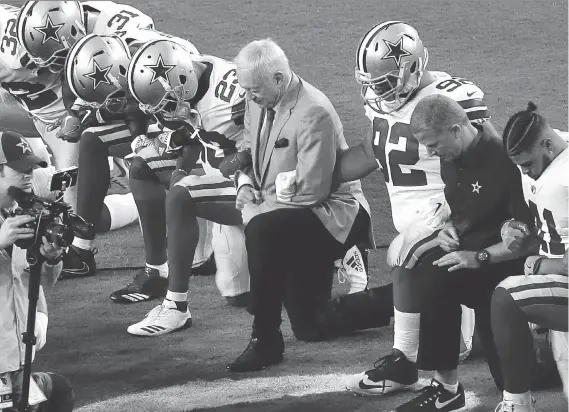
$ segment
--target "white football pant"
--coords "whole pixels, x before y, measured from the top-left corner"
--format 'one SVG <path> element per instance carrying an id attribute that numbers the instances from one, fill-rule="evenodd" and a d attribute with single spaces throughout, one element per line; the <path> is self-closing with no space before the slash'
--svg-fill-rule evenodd
<path id="1" fill-rule="evenodd" d="M 223 297 L 231 297 L 240 295 L 250 290 L 250 281 L 244 231 L 243 226 L 230 226 L 214 223 L 212 233 L 212 244 L 217 270 L 215 279 L 218 289 Z"/>
<path id="2" fill-rule="evenodd" d="M 198 244 L 195 251 L 194 256 L 192 267 L 196 267 L 199 266 L 208 260 L 213 252 L 212 243 L 212 232 L 214 224 L 211 222 L 204 219 L 198 217 L 197 219 L 199 228 L 199 237 Z"/>
<path id="3" fill-rule="evenodd" d="M 562 381 L 564 394 L 567 400 L 569 398 L 569 392 L 568 388 L 569 380 L 569 344 L 568 340 L 569 336 L 568 332 L 550 330 L 550 335 L 553 357 L 557 364 L 557 367 Z"/>

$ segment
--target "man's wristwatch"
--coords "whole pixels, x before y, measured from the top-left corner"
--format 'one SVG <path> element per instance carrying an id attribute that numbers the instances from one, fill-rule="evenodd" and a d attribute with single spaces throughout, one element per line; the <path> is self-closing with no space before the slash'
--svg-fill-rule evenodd
<path id="1" fill-rule="evenodd" d="M 475 260 L 482 266 L 488 264 L 490 259 L 490 255 L 488 251 L 484 249 L 484 250 L 477 251 L 475 254 Z"/>

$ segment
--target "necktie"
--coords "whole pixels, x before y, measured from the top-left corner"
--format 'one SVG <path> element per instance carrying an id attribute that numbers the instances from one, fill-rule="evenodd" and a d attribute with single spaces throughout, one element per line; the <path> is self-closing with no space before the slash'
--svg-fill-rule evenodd
<path id="1" fill-rule="evenodd" d="M 270 134 L 275 115 L 275 110 L 269 107 L 266 111 L 266 116 L 265 121 L 262 128 L 260 136 L 260 142 L 259 161 L 261 166 L 262 166 Z"/>

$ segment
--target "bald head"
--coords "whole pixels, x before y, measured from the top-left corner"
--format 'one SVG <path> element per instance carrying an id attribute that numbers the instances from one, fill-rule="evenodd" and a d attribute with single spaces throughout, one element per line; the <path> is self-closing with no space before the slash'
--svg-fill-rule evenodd
<path id="1" fill-rule="evenodd" d="M 450 160 L 458 158 L 477 134 L 477 130 L 472 126 L 464 109 L 454 100 L 442 95 L 431 95 L 424 98 L 418 103 L 413 112 L 410 121 L 411 131 L 415 138 L 422 144 L 427 147 L 428 151 L 433 154 L 439 156 L 444 160 Z"/>

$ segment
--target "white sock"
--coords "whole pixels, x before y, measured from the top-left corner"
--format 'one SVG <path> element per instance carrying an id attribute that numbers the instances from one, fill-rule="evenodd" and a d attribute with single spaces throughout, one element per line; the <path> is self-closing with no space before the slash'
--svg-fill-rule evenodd
<path id="1" fill-rule="evenodd" d="M 89 240 L 80 238 L 76 236 L 73 241 L 72 245 L 80 249 L 87 250 L 92 250 L 94 242 L 94 240 Z"/>
<path id="2" fill-rule="evenodd" d="M 197 218 L 199 230 L 199 240 L 195 251 L 194 256 L 192 267 L 196 267 L 202 264 L 208 260 L 213 252 L 212 247 L 212 236 L 213 222 L 211 222 L 201 218 Z"/>
<path id="3" fill-rule="evenodd" d="M 514 402 L 515 404 L 524 405 L 531 405 L 532 401 L 531 394 L 529 391 L 521 394 L 516 394 L 510 393 L 506 391 L 503 391 L 503 398 L 504 400 Z"/>
<path id="4" fill-rule="evenodd" d="M 138 212 L 132 193 L 125 194 L 119 194 L 109 195 L 105 197 L 104 202 L 108 209 L 111 219 L 110 230 L 114 230 L 125 226 L 135 221 L 138 217 Z"/>
<path id="5" fill-rule="evenodd" d="M 153 265 L 146 263 L 146 266 L 150 268 L 155 269 L 159 271 L 159 275 L 164 278 L 168 278 L 169 270 L 168 264 L 167 262 L 159 265 Z"/>
<path id="6" fill-rule="evenodd" d="M 436 370 L 434 379 L 441 383 L 446 390 L 454 394 L 458 393 L 458 381 L 457 381 L 453 384 L 451 384 L 447 383 L 441 374 L 437 371 Z"/>
<path id="7" fill-rule="evenodd" d="M 393 348 L 401 351 L 409 361 L 416 363 L 417 361 L 419 342 L 420 320 L 420 313 L 411 313 L 401 312 L 394 308 L 394 343 Z"/>
<path id="8" fill-rule="evenodd" d="M 475 311 L 463 305 L 462 304 L 462 308 L 461 329 L 462 339 L 467 349 L 470 350 L 472 349 L 473 341 L 473 337 L 475 329 Z"/>
<path id="9" fill-rule="evenodd" d="M 187 301 L 188 297 L 188 292 L 183 293 L 175 292 L 168 290 L 165 298 L 168 300 L 176 302 L 183 302 Z"/>

